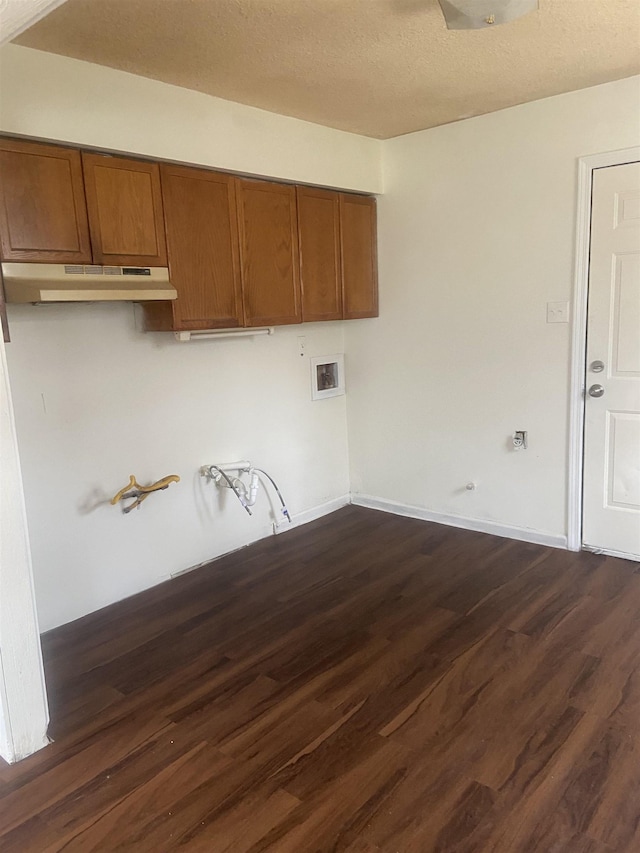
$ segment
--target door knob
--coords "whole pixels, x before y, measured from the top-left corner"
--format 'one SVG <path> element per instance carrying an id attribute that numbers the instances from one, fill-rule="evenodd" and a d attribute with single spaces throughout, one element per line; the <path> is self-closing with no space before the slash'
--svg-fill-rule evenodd
<path id="1" fill-rule="evenodd" d="M 599 384 L 595 384 L 589 387 L 588 392 L 589 396 L 593 397 L 598 398 L 603 396 L 605 390 L 603 386 Z"/>
<path id="2" fill-rule="evenodd" d="M 605 366 L 603 362 L 599 360 L 591 362 L 590 368 L 592 372 L 599 373 L 603 371 Z"/>

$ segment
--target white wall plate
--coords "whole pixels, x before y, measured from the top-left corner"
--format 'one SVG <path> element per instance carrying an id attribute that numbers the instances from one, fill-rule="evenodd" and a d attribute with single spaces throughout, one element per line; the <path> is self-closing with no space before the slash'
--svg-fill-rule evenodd
<path id="1" fill-rule="evenodd" d="M 345 394 L 344 361 L 344 354 L 336 354 L 327 356 L 315 357 L 310 359 L 312 400 L 316 400 L 343 395 Z"/>

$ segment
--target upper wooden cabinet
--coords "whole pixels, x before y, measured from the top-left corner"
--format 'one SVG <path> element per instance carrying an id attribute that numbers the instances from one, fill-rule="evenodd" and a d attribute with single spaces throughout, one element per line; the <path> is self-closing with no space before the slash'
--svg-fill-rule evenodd
<path id="1" fill-rule="evenodd" d="M 309 187 L 297 186 L 297 200 L 302 300 L 302 317 L 304 321 L 341 320 L 343 313 L 342 280 L 340 246 L 340 196 L 337 192 Z"/>
<path id="2" fill-rule="evenodd" d="M 376 198 L 341 193 L 340 198 L 340 215 L 344 316 L 345 320 L 378 316 L 378 306 L 376 212 Z"/>
<path id="3" fill-rule="evenodd" d="M 303 320 L 301 313 L 296 205 L 296 190 L 293 186 L 263 181 L 238 180 L 236 184 L 242 282 L 246 326 L 299 323 Z"/>
<path id="4" fill-rule="evenodd" d="M 162 164 L 0 137 L 0 255 L 3 260 L 130 266 L 170 266 L 170 280 L 178 292 L 178 300 L 144 304 L 147 329 L 184 331 L 287 324 L 377 316 L 376 198 L 324 189 L 240 178 L 206 169 Z"/>
<path id="5" fill-rule="evenodd" d="M 378 316 L 378 298 L 376 244 L 376 198 L 307 187 L 298 187 L 298 214 L 303 313 L 303 320 L 308 321 L 363 318 Z"/>
<path id="6" fill-rule="evenodd" d="M 159 168 L 157 163 L 141 161 L 83 152 L 82 156 L 89 221 L 94 262 L 100 264 L 143 266 L 165 266 L 167 262 Z"/>
<path id="7" fill-rule="evenodd" d="M 152 303 L 145 305 L 146 327 L 150 330 L 182 330 L 228 328 L 242 325 L 243 320 L 240 282 L 235 190 L 235 179 L 230 175 L 200 169 L 162 164 L 161 175 L 170 277 L 171 282 L 178 292 L 178 299 L 170 303 Z"/>
<path id="8" fill-rule="evenodd" d="M 89 238 L 80 151 L 51 145 L 2 138 L 0 142 L 0 242 L 2 259 L 9 261 L 33 261 L 47 263 L 91 263 L 92 258 Z"/>

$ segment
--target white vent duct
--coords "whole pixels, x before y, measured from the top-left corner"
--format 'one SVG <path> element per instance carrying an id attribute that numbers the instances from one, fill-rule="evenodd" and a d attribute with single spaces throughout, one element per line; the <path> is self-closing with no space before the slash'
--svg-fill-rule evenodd
<path id="1" fill-rule="evenodd" d="M 538 0 L 438 0 L 448 29 L 478 29 L 498 25 L 512 21 L 538 9 L 539 5 Z"/>

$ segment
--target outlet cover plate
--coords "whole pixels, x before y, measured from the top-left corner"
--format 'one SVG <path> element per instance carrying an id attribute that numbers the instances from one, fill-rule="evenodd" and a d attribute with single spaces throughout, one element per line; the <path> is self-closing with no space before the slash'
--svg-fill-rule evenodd
<path id="1" fill-rule="evenodd" d="M 315 357 L 310 359 L 311 375 L 311 388 L 313 401 L 325 398 L 344 395 L 345 391 L 344 354 L 336 354 L 331 356 Z"/>

